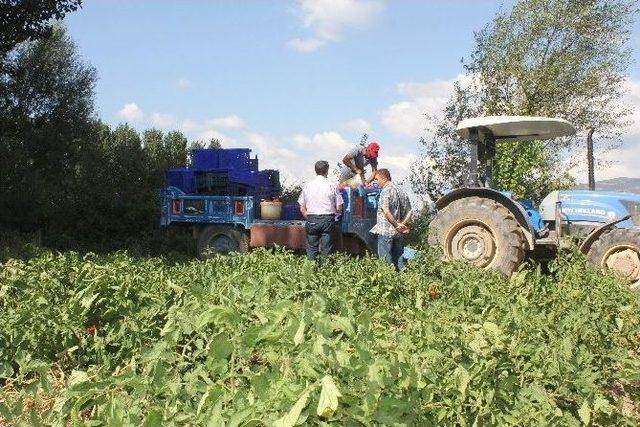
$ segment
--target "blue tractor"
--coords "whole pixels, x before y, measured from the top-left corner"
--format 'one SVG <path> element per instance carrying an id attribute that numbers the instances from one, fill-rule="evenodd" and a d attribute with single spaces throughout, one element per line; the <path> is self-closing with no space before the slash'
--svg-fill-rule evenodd
<path id="1" fill-rule="evenodd" d="M 430 225 L 429 243 L 441 247 L 447 259 L 464 261 L 482 268 L 494 269 L 506 275 L 515 272 L 526 257 L 545 258 L 557 252 L 562 236 L 573 236 L 581 241 L 580 249 L 594 266 L 614 272 L 628 282 L 632 288 L 640 288 L 640 195 L 626 193 L 567 190 L 555 191 L 546 196 L 537 210 L 530 200 L 515 200 L 509 192 L 495 190 L 492 179 L 495 162 L 495 148 L 497 143 L 542 140 L 572 135 L 576 132 L 571 124 L 561 119 L 537 117 L 495 116 L 467 119 L 460 122 L 456 130 L 460 137 L 469 140 L 471 150 L 470 169 L 466 185 L 447 194 L 436 202 L 437 213 Z"/>

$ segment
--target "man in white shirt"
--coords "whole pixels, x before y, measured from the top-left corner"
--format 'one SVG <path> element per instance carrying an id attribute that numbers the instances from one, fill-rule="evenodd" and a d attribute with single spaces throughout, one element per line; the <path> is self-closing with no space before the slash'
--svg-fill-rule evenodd
<path id="1" fill-rule="evenodd" d="M 318 253 L 325 257 L 334 250 L 333 233 L 336 217 L 342 213 L 343 200 L 336 183 L 331 181 L 327 178 L 329 169 L 329 165 L 327 161 L 322 160 L 315 163 L 315 170 L 317 177 L 305 185 L 298 200 L 301 211 L 306 220 L 307 246 L 307 255 L 310 260 L 315 260 Z"/>

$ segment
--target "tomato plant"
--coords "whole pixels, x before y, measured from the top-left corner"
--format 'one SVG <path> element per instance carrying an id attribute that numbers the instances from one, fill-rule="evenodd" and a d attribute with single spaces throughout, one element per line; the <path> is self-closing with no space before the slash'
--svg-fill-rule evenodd
<path id="1" fill-rule="evenodd" d="M 331 423 L 338 425 L 425 425 L 636 424 L 633 403 L 639 401 L 640 301 L 613 278 L 588 269 L 580 257 L 560 257 L 546 276 L 530 265 L 509 279 L 457 263 L 440 263 L 437 254 L 424 253 L 399 275 L 375 258 L 334 257 L 332 261 L 319 267 L 290 252 L 258 250 L 242 256 L 216 257 L 205 262 L 171 263 L 159 258 L 135 259 L 122 253 L 107 257 L 70 253 L 42 254 L 27 261 L 11 259 L 0 267 L 0 418 L 8 423 L 119 425 L 262 425 L 285 426 Z"/>

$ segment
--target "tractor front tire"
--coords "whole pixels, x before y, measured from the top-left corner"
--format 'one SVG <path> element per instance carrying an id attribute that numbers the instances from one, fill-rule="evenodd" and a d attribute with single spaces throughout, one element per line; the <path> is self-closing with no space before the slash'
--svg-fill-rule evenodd
<path id="1" fill-rule="evenodd" d="M 605 271 L 609 271 L 620 277 L 629 284 L 630 288 L 635 290 L 640 289 L 640 231 L 629 229 L 624 229 L 614 228 L 605 232 L 592 244 L 587 253 L 587 260 L 593 265 Z"/>
<path id="2" fill-rule="evenodd" d="M 492 199 L 477 197 L 469 197 L 453 201 L 438 213 L 429 226 L 429 244 L 442 247 L 446 260 L 461 260 L 485 269 L 493 269 L 505 275 L 509 276 L 519 268 L 525 256 L 525 238 L 519 224 L 513 215 L 506 207 Z"/>
<path id="3" fill-rule="evenodd" d="M 244 253 L 248 251 L 249 244 L 248 237 L 245 233 L 230 226 L 218 225 L 211 225 L 204 228 L 199 234 L 197 240 L 197 257 L 202 260 L 209 258 L 215 254 L 227 255 L 233 252 Z"/>

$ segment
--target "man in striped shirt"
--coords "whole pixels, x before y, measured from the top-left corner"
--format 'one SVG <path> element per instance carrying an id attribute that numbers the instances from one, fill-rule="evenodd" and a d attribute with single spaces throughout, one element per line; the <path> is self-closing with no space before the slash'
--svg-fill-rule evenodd
<path id="1" fill-rule="evenodd" d="M 395 266 L 398 271 L 404 267 L 404 260 L 402 257 L 404 250 L 404 245 L 403 236 L 409 232 L 408 225 L 411 219 L 412 209 L 409 198 L 405 191 L 392 182 L 390 172 L 386 169 L 381 169 L 377 171 L 375 179 L 382 190 L 379 197 L 376 224 L 370 231 L 378 236 L 378 243 L 377 248 L 379 258 Z"/>

